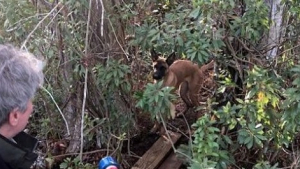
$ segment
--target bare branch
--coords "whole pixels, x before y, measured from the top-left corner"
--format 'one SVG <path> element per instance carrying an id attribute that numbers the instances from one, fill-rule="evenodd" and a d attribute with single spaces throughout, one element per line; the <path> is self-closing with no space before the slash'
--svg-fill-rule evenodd
<path id="1" fill-rule="evenodd" d="M 85 71 L 85 77 L 83 98 L 81 120 L 81 143 L 80 152 L 79 157 L 80 155 L 80 160 L 82 163 L 83 147 L 83 137 L 84 121 L 85 107 L 87 91 L 87 87 L 88 71 L 88 66 L 86 66 Z M 89 55 L 88 54 L 89 44 L 89 31 L 91 16 L 92 0 L 90 0 L 89 3 L 88 19 L 87 24 L 86 30 L 85 47 L 85 56 Z"/>

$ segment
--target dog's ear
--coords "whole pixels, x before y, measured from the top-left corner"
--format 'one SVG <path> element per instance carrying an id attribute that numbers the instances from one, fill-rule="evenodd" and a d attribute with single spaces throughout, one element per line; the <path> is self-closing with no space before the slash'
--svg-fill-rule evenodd
<path id="1" fill-rule="evenodd" d="M 169 66 L 176 60 L 176 56 L 175 52 L 174 52 L 170 54 L 166 60 L 166 62 Z"/>
<path id="2" fill-rule="evenodd" d="M 150 52 L 151 52 L 151 58 L 153 62 L 157 60 L 158 60 L 159 56 L 158 52 L 157 54 L 156 52 L 153 47 Z"/>

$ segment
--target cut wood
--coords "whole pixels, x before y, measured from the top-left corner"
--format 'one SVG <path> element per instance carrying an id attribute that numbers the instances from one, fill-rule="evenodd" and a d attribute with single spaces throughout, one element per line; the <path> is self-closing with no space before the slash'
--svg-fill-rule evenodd
<path id="1" fill-rule="evenodd" d="M 160 137 L 146 153 L 138 160 L 132 168 L 133 169 L 157 169 L 162 162 L 168 154 L 172 148 L 172 143 L 173 143 L 174 144 L 178 141 L 181 136 L 181 134 L 177 133 L 172 133 L 171 138 L 172 142 L 168 141 L 162 137 Z"/>
<path id="2" fill-rule="evenodd" d="M 171 152 L 171 153 L 166 160 L 164 160 L 162 164 L 157 168 L 160 169 L 180 169 L 180 166 L 181 168 L 183 162 L 181 161 L 183 160 L 178 159 L 175 153 L 173 152 Z"/>

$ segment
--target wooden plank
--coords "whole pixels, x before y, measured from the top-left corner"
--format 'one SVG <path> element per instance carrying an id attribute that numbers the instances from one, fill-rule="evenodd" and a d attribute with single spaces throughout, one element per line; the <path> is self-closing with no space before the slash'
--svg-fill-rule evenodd
<path id="1" fill-rule="evenodd" d="M 178 159 L 175 153 L 172 150 L 172 152 L 164 162 L 160 165 L 158 169 L 180 169 L 180 168 L 182 165 L 183 164 L 182 160 Z"/>
<path id="2" fill-rule="evenodd" d="M 132 168 L 133 169 L 156 169 L 159 165 L 163 161 L 165 157 L 170 151 L 172 147 L 172 145 L 170 141 L 166 141 L 163 137 L 160 137 L 146 153 L 138 160 Z M 181 136 L 181 134 L 172 132 L 171 139 L 174 145 L 177 141 L 178 141 Z"/>

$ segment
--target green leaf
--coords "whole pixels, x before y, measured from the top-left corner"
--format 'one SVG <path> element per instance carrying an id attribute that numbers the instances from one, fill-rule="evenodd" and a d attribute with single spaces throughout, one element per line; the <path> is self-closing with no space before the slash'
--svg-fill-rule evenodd
<path id="1" fill-rule="evenodd" d="M 193 60 L 195 60 L 196 56 L 198 52 L 196 51 L 194 52 L 190 55 L 190 59 Z"/>
<path id="2" fill-rule="evenodd" d="M 200 13 L 200 8 L 196 8 L 189 14 L 189 18 L 191 18 L 195 20 L 197 17 L 198 19 L 198 17 Z"/>
<path id="3" fill-rule="evenodd" d="M 64 162 L 60 164 L 60 168 L 64 169 L 68 167 L 68 163 L 66 162 Z"/>
<path id="4" fill-rule="evenodd" d="M 248 136 L 248 132 L 244 129 L 242 129 L 238 131 L 239 135 L 244 136 Z"/>
<path id="5" fill-rule="evenodd" d="M 178 35 L 177 37 L 176 35 L 176 39 L 179 46 L 183 46 L 184 44 L 182 37 Z"/>
<path id="6" fill-rule="evenodd" d="M 247 137 L 251 139 L 249 141 L 246 145 L 249 150 L 250 149 L 253 147 L 253 141 L 254 141 L 253 137 Z M 245 142 L 246 142 L 246 141 L 245 140 Z"/>
<path id="7" fill-rule="evenodd" d="M 262 148 L 263 146 L 263 144 L 261 140 L 256 137 L 254 137 L 254 140 L 257 145 Z"/>
<path id="8" fill-rule="evenodd" d="M 253 137 L 251 136 L 250 136 L 246 137 L 246 139 L 244 140 L 244 144 L 247 144 L 251 142 L 252 140 L 253 142 Z"/>
<path id="9" fill-rule="evenodd" d="M 209 57 L 209 54 L 204 50 L 200 50 L 200 52 L 203 56 L 208 57 Z"/>
<path id="10" fill-rule="evenodd" d="M 222 135 L 222 136 L 226 142 L 226 143 L 231 144 L 233 143 L 231 139 L 226 135 Z"/>
<path id="11" fill-rule="evenodd" d="M 254 95 L 256 95 L 257 91 L 256 89 L 253 89 L 251 90 L 246 94 L 245 99 L 247 100 L 253 98 Z"/>
<path id="12" fill-rule="evenodd" d="M 267 140 L 267 138 L 265 136 L 261 135 L 255 135 L 258 139 L 263 140 Z"/>

